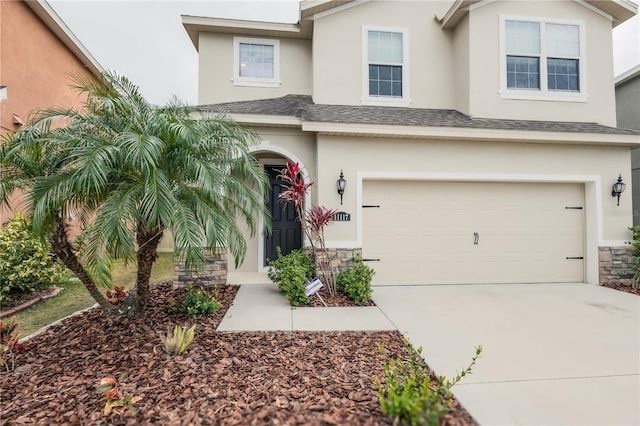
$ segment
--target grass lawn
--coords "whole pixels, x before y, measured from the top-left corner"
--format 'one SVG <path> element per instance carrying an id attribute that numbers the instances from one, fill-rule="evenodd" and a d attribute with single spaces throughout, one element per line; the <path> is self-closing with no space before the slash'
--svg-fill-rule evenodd
<path id="1" fill-rule="evenodd" d="M 22 337 L 28 336 L 43 327 L 75 312 L 92 306 L 95 302 L 81 282 L 77 281 L 68 281 L 62 286 L 64 290 L 57 296 L 16 314 L 16 320 Z M 173 279 L 173 253 L 159 253 L 159 257 L 153 267 L 151 278 L 151 283 L 167 281 Z M 135 265 L 130 264 L 125 267 L 121 261 L 113 266 L 112 275 L 114 285 L 123 285 L 129 289 L 135 284 L 136 272 Z"/>

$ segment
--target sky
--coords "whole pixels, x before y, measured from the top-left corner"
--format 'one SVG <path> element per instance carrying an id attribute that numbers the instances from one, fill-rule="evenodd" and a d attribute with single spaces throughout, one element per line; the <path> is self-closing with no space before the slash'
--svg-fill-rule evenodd
<path id="1" fill-rule="evenodd" d="M 117 71 L 126 76 L 139 86 L 144 96 L 152 103 L 163 104 L 175 95 L 190 104 L 197 105 L 198 58 L 197 52 L 182 25 L 181 15 L 293 23 L 298 21 L 298 0 L 234 0 L 166 1 L 150 0 L 136 1 L 114 0 L 47 0 L 70 29 L 105 69 Z M 614 75 L 619 75 L 640 64 L 640 20 L 637 16 L 614 29 L 613 35 L 614 51 Z"/>

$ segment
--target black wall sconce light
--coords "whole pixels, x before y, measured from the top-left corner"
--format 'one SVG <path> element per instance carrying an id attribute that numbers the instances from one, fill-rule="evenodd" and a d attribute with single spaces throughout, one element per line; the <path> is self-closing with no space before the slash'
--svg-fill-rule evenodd
<path id="1" fill-rule="evenodd" d="M 337 191 L 340 196 L 341 204 L 342 206 L 343 202 L 343 195 L 345 190 L 346 184 L 346 180 L 344 179 L 344 175 L 342 169 L 338 180 L 337 181 Z"/>
<path id="2" fill-rule="evenodd" d="M 612 197 L 617 197 L 617 205 L 619 206 L 620 195 L 625 191 L 626 185 L 623 181 L 621 176 L 620 174 L 616 181 L 617 182 L 612 185 L 612 191 L 611 193 Z"/>

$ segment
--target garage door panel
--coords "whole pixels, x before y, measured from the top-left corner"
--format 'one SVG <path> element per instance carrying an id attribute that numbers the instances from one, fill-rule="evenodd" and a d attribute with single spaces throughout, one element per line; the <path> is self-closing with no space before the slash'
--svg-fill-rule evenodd
<path id="1" fill-rule="evenodd" d="M 364 209 L 363 226 L 363 257 L 381 260 L 370 264 L 376 271 L 374 285 L 442 283 L 581 282 L 584 276 L 584 262 L 580 260 L 568 260 L 567 257 L 582 257 L 584 252 L 584 210 L 569 209 L 565 207 L 583 207 L 583 186 L 579 184 L 464 183 L 452 182 L 382 181 L 364 181 L 363 204 L 379 205 L 380 208 Z"/>

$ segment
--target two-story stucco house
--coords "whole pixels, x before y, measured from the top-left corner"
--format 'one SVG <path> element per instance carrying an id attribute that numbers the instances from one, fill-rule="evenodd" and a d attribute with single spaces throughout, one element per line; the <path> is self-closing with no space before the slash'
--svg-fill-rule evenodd
<path id="1" fill-rule="evenodd" d="M 327 244 L 343 259 L 359 251 L 375 270 L 374 284 L 583 282 L 597 285 L 610 262 L 611 249 L 624 247 L 632 221 L 631 190 L 612 198 L 612 186 L 620 175 L 630 188 L 630 147 L 640 145 L 640 133 L 616 128 L 612 56 L 612 29 L 638 12 L 635 4 L 625 0 L 605 1 L 329 1 L 303 0 L 297 25 L 183 16 L 183 24 L 199 54 L 199 103 L 210 112 L 226 111 L 240 123 L 257 131 L 263 140 L 254 153 L 271 177 L 289 160 L 303 165 L 306 179 L 316 182 L 309 202 L 348 213 L 326 230 Z M 303 244 L 295 217 L 277 202 L 278 184 L 272 179 L 274 189 L 268 202 L 273 215 L 273 234 L 250 239 L 245 263 L 229 274 L 264 271 L 277 245 L 285 251 Z M 342 172 L 347 185 L 343 195 L 337 194 L 336 183 Z"/>

